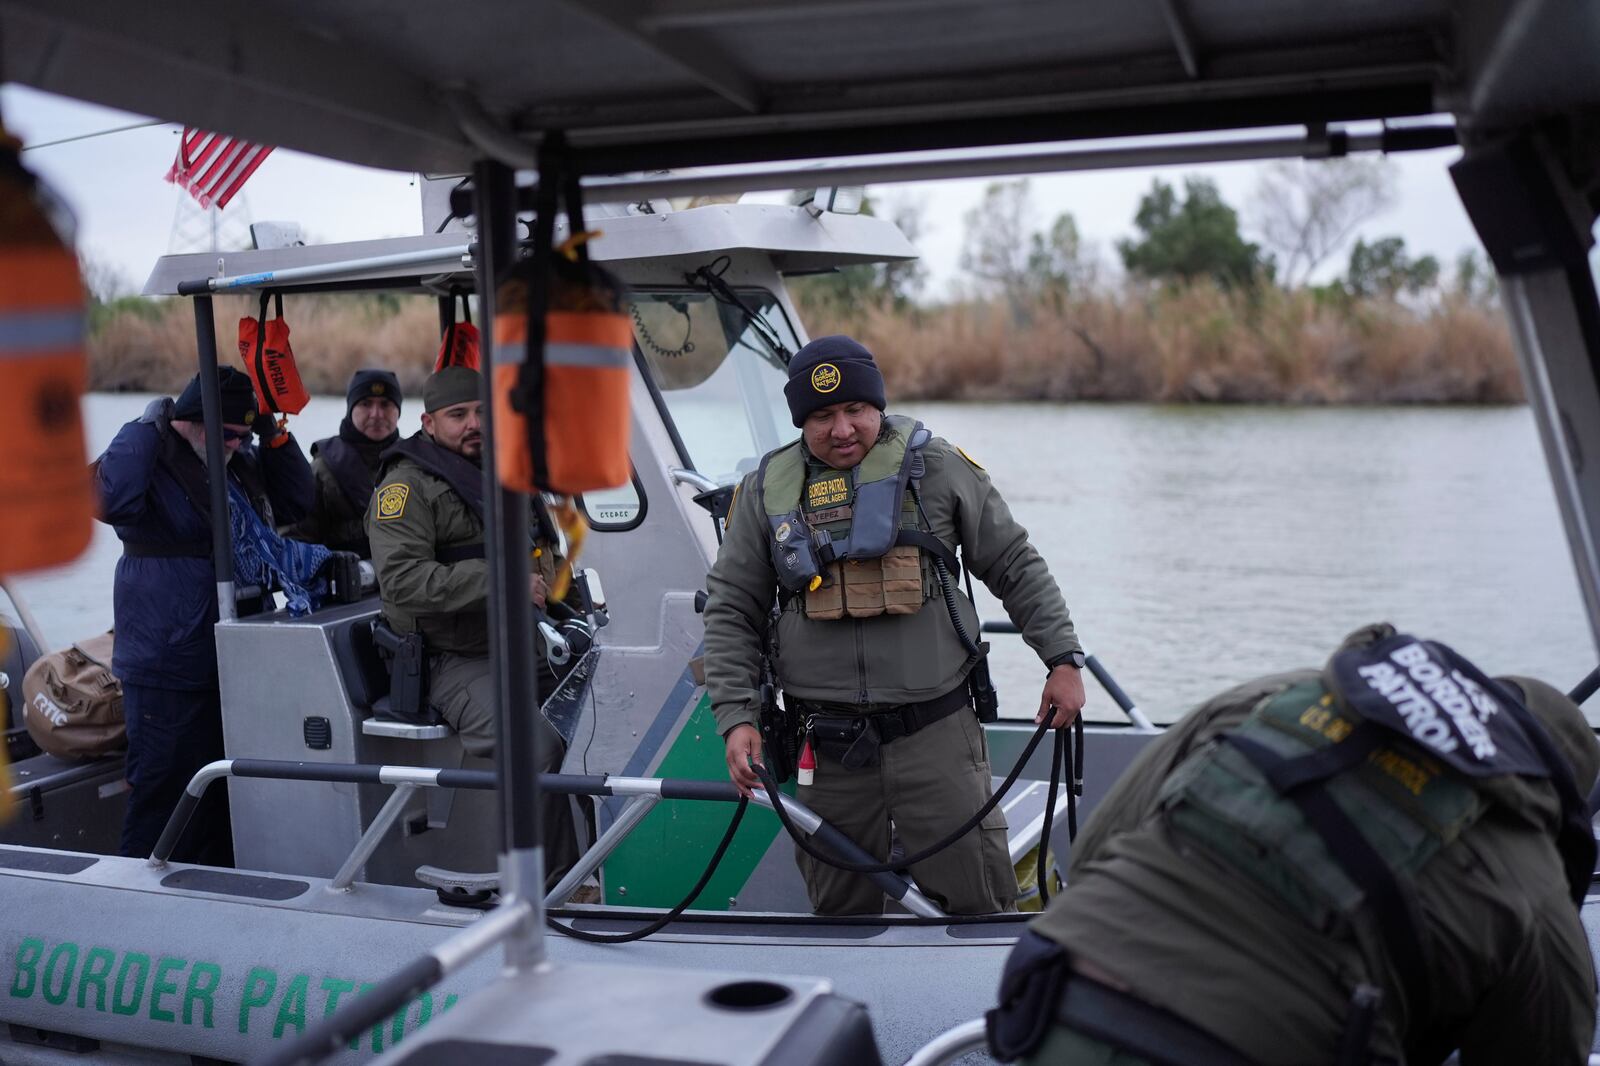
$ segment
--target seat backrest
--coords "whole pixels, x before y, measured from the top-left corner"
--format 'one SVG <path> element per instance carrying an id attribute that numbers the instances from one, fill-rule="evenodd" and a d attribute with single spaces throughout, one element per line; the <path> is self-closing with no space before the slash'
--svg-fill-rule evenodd
<path id="1" fill-rule="evenodd" d="M 364 616 L 359 618 L 339 623 L 330 628 L 329 637 L 341 675 L 352 704 L 361 710 L 370 712 L 377 701 L 388 694 L 390 686 L 389 667 L 380 655 L 372 639 L 373 616 Z"/>

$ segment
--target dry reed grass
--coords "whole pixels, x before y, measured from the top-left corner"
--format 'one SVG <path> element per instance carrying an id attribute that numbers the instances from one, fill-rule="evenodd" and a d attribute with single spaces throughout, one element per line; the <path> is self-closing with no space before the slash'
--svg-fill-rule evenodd
<path id="1" fill-rule="evenodd" d="M 1304 290 L 1229 291 L 1201 282 L 1181 287 L 1139 287 L 1060 300 L 1043 298 L 1017 310 L 1001 300 L 956 303 L 906 312 L 879 306 L 845 314 L 827 306 L 802 308 L 813 335 L 841 331 L 858 337 L 877 355 L 892 394 L 905 399 L 1298 403 L 1514 403 L 1523 400 L 1520 376 L 1501 312 L 1450 295 L 1421 310 L 1392 301 L 1344 301 Z"/>
<path id="2" fill-rule="evenodd" d="M 1018 309 L 1002 300 L 960 302 L 925 308 L 876 306 L 845 312 L 796 288 L 810 333 L 850 332 L 877 354 L 892 393 L 902 399 L 1303 403 L 1515 403 L 1524 397 L 1507 329 L 1500 312 L 1451 295 L 1422 310 L 1390 301 L 1345 301 L 1302 290 L 1229 291 L 1203 282 L 1179 287 L 1134 287 L 1067 298 L 1043 296 Z M 380 365 L 397 371 L 406 390 L 421 387 L 437 349 L 437 306 L 428 298 L 291 297 L 286 307 L 299 367 L 311 392 L 339 394 L 355 368 Z M 108 316 L 89 341 L 91 386 L 102 391 L 176 391 L 192 376 L 195 358 L 194 325 L 188 300 L 169 300 Z M 244 298 L 216 300 L 218 352 L 237 366 L 236 322 L 255 307 Z"/>
<path id="3" fill-rule="evenodd" d="M 438 345 L 438 307 L 430 298 L 412 297 L 383 300 L 311 296 L 286 300 L 285 316 L 290 326 L 290 340 L 303 381 L 312 393 L 342 394 L 353 371 L 367 365 L 394 369 L 406 391 L 418 389 L 432 367 Z M 176 392 L 195 374 L 196 339 L 192 305 L 187 299 L 159 300 L 152 309 L 114 315 L 89 337 L 90 388 L 102 391 Z M 256 313 L 256 304 L 249 299 L 220 297 L 215 300 L 215 329 L 219 358 L 225 364 L 242 367 L 237 340 L 239 318 Z"/>

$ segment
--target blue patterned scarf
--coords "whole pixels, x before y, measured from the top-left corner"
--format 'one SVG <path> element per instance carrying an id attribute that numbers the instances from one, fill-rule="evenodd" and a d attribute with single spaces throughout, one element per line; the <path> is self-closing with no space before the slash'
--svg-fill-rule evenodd
<path id="1" fill-rule="evenodd" d="M 328 591 L 327 580 L 317 575 L 332 553 L 324 546 L 281 537 L 258 516 L 244 492 L 230 479 L 228 485 L 230 500 L 230 521 L 236 582 L 241 585 L 258 584 L 266 589 L 275 577 L 285 593 L 287 609 L 292 616 L 302 616 L 316 609 Z"/>

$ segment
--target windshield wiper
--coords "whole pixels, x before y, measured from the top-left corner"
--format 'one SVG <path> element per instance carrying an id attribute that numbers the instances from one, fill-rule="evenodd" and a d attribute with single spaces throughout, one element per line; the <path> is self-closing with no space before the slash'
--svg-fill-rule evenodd
<path id="1" fill-rule="evenodd" d="M 731 266 L 731 257 L 724 255 L 690 273 L 685 274 L 686 281 L 692 286 L 702 288 L 721 304 L 735 309 L 742 314 L 748 326 L 768 349 L 768 355 L 787 368 L 793 354 L 784 344 L 781 336 L 775 327 L 743 301 L 737 293 L 721 277 Z"/>

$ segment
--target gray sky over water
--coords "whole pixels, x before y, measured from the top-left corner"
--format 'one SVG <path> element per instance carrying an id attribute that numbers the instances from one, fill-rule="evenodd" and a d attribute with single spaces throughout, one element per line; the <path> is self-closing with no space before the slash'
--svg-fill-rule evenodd
<path id="1" fill-rule="evenodd" d="M 64 195 L 79 217 L 79 249 L 94 261 L 113 267 L 131 288 L 139 288 L 155 259 L 168 252 L 183 193 L 163 180 L 177 150 L 179 126 L 155 126 L 24 153 L 25 162 Z M 299 221 L 310 240 L 319 243 L 415 234 L 422 228 L 413 175 L 355 167 L 280 149 L 263 164 L 228 211 L 255 220 Z M 1201 173 L 1217 182 L 1224 198 L 1247 218 L 1261 168 L 1253 163 L 1038 176 L 1030 180 L 1036 227 L 1044 230 L 1060 212 L 1072 212 L 1084 239 L 1107 265 L 1116 263 L 1115 239 L 1130 234 L 1139 199 L 1156 176 L 1178 184 L 1185 173 Z M 1394 157 L 1398 196 L 1395 205 L 1360 227 L 1363 237 L 1403 236 L 1412 255 L 1434 254 L 1448 273 L 1461 250 L 1479 247 L 1445 170 L 1458 153 L 1453 149 Z M 943 295 L 960 279 L 959 256 L 964 237 L 963 215 L 980 200 L 985 181 L 964 180 L 879 187 L 872 192 L 885 204 L 908 199 L 923 206 L 926 224 L 919 244 L 929 271 L 928 294 Z M 0 110 L 11 133 L 29 145 L 127 125 L 143 118 L 10 85 L 0 89 Z M 1342 247 L 1318 273 L 1320 279 L 1342 271 L 1349 250 Z"/>

